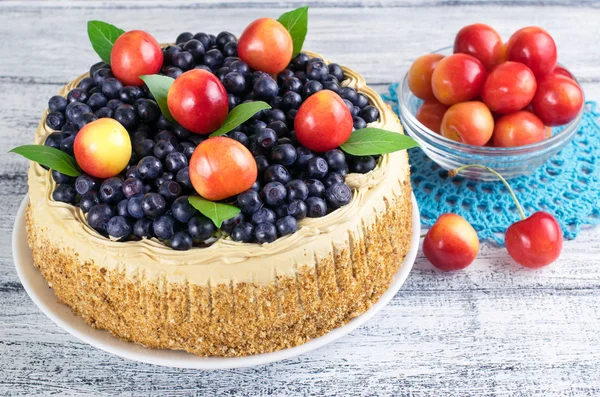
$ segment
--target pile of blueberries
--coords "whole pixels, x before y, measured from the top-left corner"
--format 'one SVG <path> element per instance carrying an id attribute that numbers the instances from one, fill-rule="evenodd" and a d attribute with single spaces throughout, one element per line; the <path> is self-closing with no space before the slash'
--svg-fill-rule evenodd
<path id="1" fill-rule="evenodd" d="M 353 116 L 355 130 L 379 119 L 378 110 L 369 104 L 367 97 L 351 88 L 339 86 L 344 77 L 341 67 L 301 53 L 275 79 L 263 72 L 252 70 L 237 57 L 237 38 L 229 32 L 222 32 L 217 36 L 186 32 L 179 35 L 175 45 L 164 48 L 163 74 L 176 78 L 186 71 L 195 68 L 206 69 L 219 77 L 228 93 L 230 109 L 241 103 L 256 100 L 267 101 L 273 108 L 258 113 L 245 123 L 226 135 L 248 147 L 254 156 L 258 167 L 258 179 L 251 189 L 238 195 L 233 203 L 241 209 L 240 214 L 223 222 L 221 229 L 235 241 L 265 243 L 296 231 L 298 227 L 297 221 L 307 217 L 321 217 L 351 201 L 352 192 L 343 179 L 348 172 L 365 173 L 375 169 L 377 156 L 353 157 L 337 149 L 322 153 L 315 153 L 299 144 L 294 133 L 294 118 L 302 102 L 311 95 L 323 89 L 335 91 L 343 98 Z M 188 162 L 195 148 L 207 137 L 191 133 L 176 123 L 171 123 L 163 116 L 147 87 L 125 86 L 114 77 L 109 65 L 101 62 L 91 66 L 90 76 L 83 79 L 66 97 L 54 96 L 48 101 L 49 113 L 46 119 L 47 126 L 54 130 L 46 139 L 45 144 L 73 155 L 73 142 L 78 131 L 88 123 L 99 118 L 111 117 L 120 122 L 131 134 L 133 152 L 129 165 L 122 175 L 102 180 L 83 174 L 75 178 L 51 171 L 57 186 L 53 193 L 54 200 L 77 205 L 86 213 L 89 225 L 102 234 L 121 241 L 156 238 L 178 250 L 186 250 L 194 246 L 206 246 L 216 232 L 214 224 L 189 204 L 188 197 L 196 194 L 190 181 Z"/>

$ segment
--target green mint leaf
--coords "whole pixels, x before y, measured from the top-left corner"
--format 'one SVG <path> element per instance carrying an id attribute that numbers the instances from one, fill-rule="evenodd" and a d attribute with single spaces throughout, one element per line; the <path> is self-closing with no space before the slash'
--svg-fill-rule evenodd
<path id="1" fill-rule="evenodd" d="M 288 31 L 292 37 L 293 45 L 293 58 L 300 53 L 306 37 L 308 26 L 308 5 L 285 13 L 280 16 L 278 20 Z"/>
<path id="2" fill-rule="evenodd" d="M 169 89 L 175 80 L 171 77 L 159 75 L 145 75 L 140 77 L 148 87 L 152 94 L 160 109 L 162 113 L 169 121 L 174 122 L 174 119 L 170 113 L 167 102 L 167 97 Z"/>
<path id="3" fill-rule="evenodd" d="M 345 152 L 355 156 L 378 155 L 407 149 L 419 146 L 417 142 L 410 137 L 399 133 L 376 128 L 364 128 L 353 132 L 349 139 L 339 147 Z"/>
<path id="4" fill-rule="evenodd" d="M 81 173 L 75 159 L 71 156 L 58 149 L 42 145 L 23 145 L 10 150 L 10 152 L 18 154 L 30 160 L 38 163 L 63 174 L 73 177 L 78 177 Z"/>
<path id="5" fill-rule="evenodd" d="M 110 64 L 111 53 L 114 43 L 117 39 L 120 36 L 125 32 L 113 25 L 101 21 L 97 21 L 88 21 L 87 28 L 90 41 L 94 50 L 105 63 Z"/>
<path id="6" fill-rule="evenodd" d="M 227 117 L 221 127 L 210 135 L 210 137 L 214 137 L 226 134 L 228 132 L 248 120 L 259 111 L 272 108 L 266 102 L 258 101 L 241 104 L 235 107 L 228 113 Z"/>
<path id="7" fill-rule="evenodd" d="M 218 229 L 221 227 L 223 221 L 231 218 L 237 215 L 241 210 L 235 206 L 227 204 L 210 201 L 198 196 L 192 196 L 188 198 L 189 203 L 201 213 L 212 221 Z"/>

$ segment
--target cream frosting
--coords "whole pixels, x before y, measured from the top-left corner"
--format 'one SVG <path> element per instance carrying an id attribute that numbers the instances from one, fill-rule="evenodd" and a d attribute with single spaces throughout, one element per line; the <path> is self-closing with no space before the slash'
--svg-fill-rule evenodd
<path id="1" fill-rule="evenodd" d="M 175 251 L 154 239 L 144 239 L 140 241 L 115 242 L 101 235 L 88 225 L 83 211 L 75 206 L 51 200 L 55 184 L 50 174 L 36 163 L 32 162 L 29 171 L 29 194 L 35 225 L 46 230 L 47 237 L 61 246 L 73 249 L 82 261 L 90 261 L 111 269 L 119 269 L 131 277 L 142 275 L 150 280 L 160 275 L 171 281 L 188 281 L 195 284 L 213 284 L 237 282 L 252 282 L 263 284 L 271 283 L 276 276 L 293 276 L 299 268 L 315 266 L 315 261 L 347 247 L 349 242 L 363 237 L 366 228 L 372 224 L 401 193 L 400 185 L 408 182 L 409 171 L 406 150 L 382 156 L 377 168 L 366 174 L 347 174 L 346 181 L 353 191 L 353 197 L 349 204 L 321 218 L 307 218 L 299 222 L 299 229 L 296 233 L 278 239 L 272 243 L 259 245 L 236 242 L 227 237 L 219 239 L 209 247 L 192 249 L 187 251 Z M 347 78 L 341 85 L 352 87 L 367 96 L 380 113 L 380 120 L 368 125 L 402 133 L 402 128 L 397 118 L 376 92 L 367 86 L 363 77 L 350 69 L 343 67 Z M 36 131 L 35 144 L 42 144 L 51 131 L 46 127 L 44 116 Z M 67 85 L 60 91 L 60 95 L 66 95 L 87 73 Z M 321 56 L 309 52 L 309 56 Z"/>

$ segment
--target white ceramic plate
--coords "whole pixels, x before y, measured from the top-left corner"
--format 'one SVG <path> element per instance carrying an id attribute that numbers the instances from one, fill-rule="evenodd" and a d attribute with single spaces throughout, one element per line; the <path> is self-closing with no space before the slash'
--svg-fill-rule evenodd
<path id="1" fill-rule="evenodd" d="M 396 294 L 407 278 L 415 260 L 420 238 L 420 220 L 416 199 L 412 197 L 413 208 L 412 221 L 413 225 L 411 247 L 409 252 L 389 288 L 371 308 L 345 325 L 299 346 L 265 354 L 237 358 L 201 357 L 182 351 L 152 349 L 120 340 L 108 332 L 94 329 L 88 325 L 79 317 L 73 314 L 70 309 L 59 301 L 39 271 L 33 264 L 32 254 L 27 242 L 25 223 L 25 211 L 28 200 L 27 195 L 20 205 L 14 225 L 12 244 L 15 266 L 19 277 L 26 291 L 37 306 L 57 325 L 77 338 L 97 348 L 124 358 L 141 362 L 170 367 L 204 369 L 219 369 L 248 367 L 291 358 L 326 345 L 348 334 L 366 322 L 384 307 Z"/>

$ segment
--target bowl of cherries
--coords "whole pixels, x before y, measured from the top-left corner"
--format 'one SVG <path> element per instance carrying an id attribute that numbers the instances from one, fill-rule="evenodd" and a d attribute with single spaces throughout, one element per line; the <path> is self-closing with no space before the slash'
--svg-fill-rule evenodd
<path id="1" fill-rule="evenodd" d="M 402 80 L 399 95 L 400 116 L 407 133 L 417 141 L 428 157 L 445 169 L 450 170 L 469 164 L 480 164 L 494 169 L 508 179 L 531 173 L 570 142 L 576 132 L 583 114 L 584 94 L 578 82 L 568 70 L 557 62 L 557 47 L 549 33 L 538 27 L 525 27 L 514 33 L 505 44 L 495 29 L 483 24 L 474 24 L 462 28 L 456 36 L 454 45 L 417 58 Z M 497 178 L 485 169 L 475 167 L 464 172 L 464 176 L 484 180 L 492 180 Z"/>

